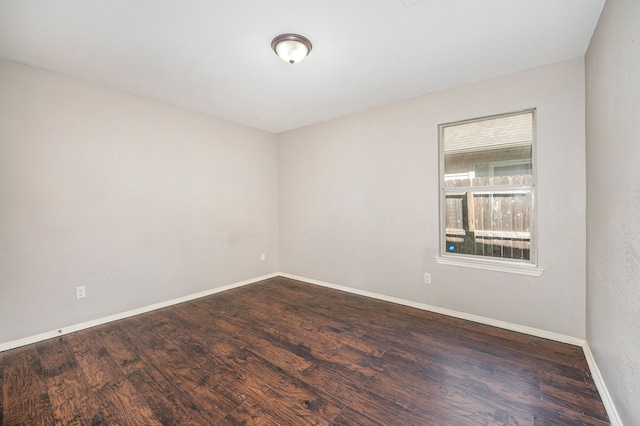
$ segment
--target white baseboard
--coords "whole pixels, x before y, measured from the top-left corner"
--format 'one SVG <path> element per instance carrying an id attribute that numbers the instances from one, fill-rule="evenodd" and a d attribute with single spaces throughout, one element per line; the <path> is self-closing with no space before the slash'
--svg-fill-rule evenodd
<path id="1" fill-rule="evenodd" d="M 612 426 L 623 426 L 608 390 L 588 344 L 585 340 L 553 332 L 506 322 L 417 302 L 317 280 L 286 273 L 274 273 L 266 275 L 170 300 L 74 325 L 69 326 L 8 342 L 0 343 L 0 352 L 64 335 L 103 324 L 207 296 L 279 276 L 318 285 L 325 287 L 419 309 L 501 328 L 547 339 L 582 347 L 593 378 L 609 417 Z"/>
<path id="2" fill-rule="evenodd" d="M 605 383 L 588 343 L 586 341 L 583 345 L 583 350 L 592 376 L 609 417 L 609 420 L 612 426 L 624 426 L 616 409 L 611 396 Z"/>
<path id="3" fill-rule="evenodd" d="M 262 276 L 166 301 L 78 324 L 68 326 L 0 344 L 0 352 L 67 334 L 99 325 L 137 315 L 221 292 L 271 278 L 280 276 L 372 298 L 428 311 L 514 331 L 578 346 L 584 346 L 585 340 L 530 327 L 523 326 L 480 316 L 439 307 L 409 300 L 325 282 L 305 277 L 280 272 Z"/>
<path id="4" fill-rule="evenodd" d="M 279 276 L 278 272 L 271 274 L 215 288 L 201 292 L 154 304 L 128 311 L 97 319 L 65 327 L 58 328 L 54 330 L 3 343 L 0 343 L 0 352 L 64 335 L 110 322 L 141 314 L 173 305 L 185 302 L 243 286 L 271 278 Z"/>
<path id="5" fill-rule="evenodd" d="M 585 342 L 583 339 L 526 326 L 520 325 L 485 317 L 444 308 L 413 301 L 380 294 L 353 288 L 334 284 L 286 273 L 279 273 L 280 276 L 310 283 L 351 293 L 373 298 L 398 304 L 453 317 L 493 326 L 534 336 L 582 347 Z"/>

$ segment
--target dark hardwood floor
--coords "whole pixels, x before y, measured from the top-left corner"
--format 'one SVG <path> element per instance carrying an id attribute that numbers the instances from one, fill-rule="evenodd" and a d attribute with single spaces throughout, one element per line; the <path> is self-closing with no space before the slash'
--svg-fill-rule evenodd
<path id="1" fill-rule="evenodd" d="M 63 424 L 92 425 L 212 425 L 235 424 L 278 425 L 606 425 L 608 418 L 592 379 L 581 348 L 282 278 L 273 279 L 68 335 L 0 353 L 0 423 L 7 425 L 40 425 Z"/>

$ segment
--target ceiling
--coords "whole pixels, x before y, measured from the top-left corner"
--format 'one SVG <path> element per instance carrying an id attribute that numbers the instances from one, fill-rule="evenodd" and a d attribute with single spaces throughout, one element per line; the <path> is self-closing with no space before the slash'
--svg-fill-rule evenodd
<path id="1" fill-rule="evenodd" d="M 268 131 L 278 133 L 417 96 L 529 68 L 583 56 L 606 0 L 187 0 L 0 0 L 0 57 L 154 99 Z M 291 66 L 279 59 L 269 47 L 274 36 L 289 32 L 302 34 L 313 42 L 313 50 L 305 61 Z"/>

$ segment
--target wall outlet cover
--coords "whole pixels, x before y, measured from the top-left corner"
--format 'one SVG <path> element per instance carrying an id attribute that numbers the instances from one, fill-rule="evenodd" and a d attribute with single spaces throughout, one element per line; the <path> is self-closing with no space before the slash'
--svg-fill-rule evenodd
<path id="1" fill-rule="evenodd" d="M 85 288 L 84 286 L 80 286 L 75 288 L 76 295 L 76 299 L 86 298 L 86 293 Z"/>

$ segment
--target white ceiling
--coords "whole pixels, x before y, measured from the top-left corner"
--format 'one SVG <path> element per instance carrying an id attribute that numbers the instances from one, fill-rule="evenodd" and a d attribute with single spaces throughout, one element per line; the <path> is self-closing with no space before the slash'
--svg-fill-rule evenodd
<path id="1" fill-rule="evenodd" d="M 181 0 L 0 0 L 0 57 L 104 85 L 276 133 L 425 94 L 521 70 L 583 56 L 606 0 Z M 270 48 L 272 38 L 284 32 L 301 33 L 313 42 L 313 50 L 304 62 L 292 66 L 279 59 Z"/>

